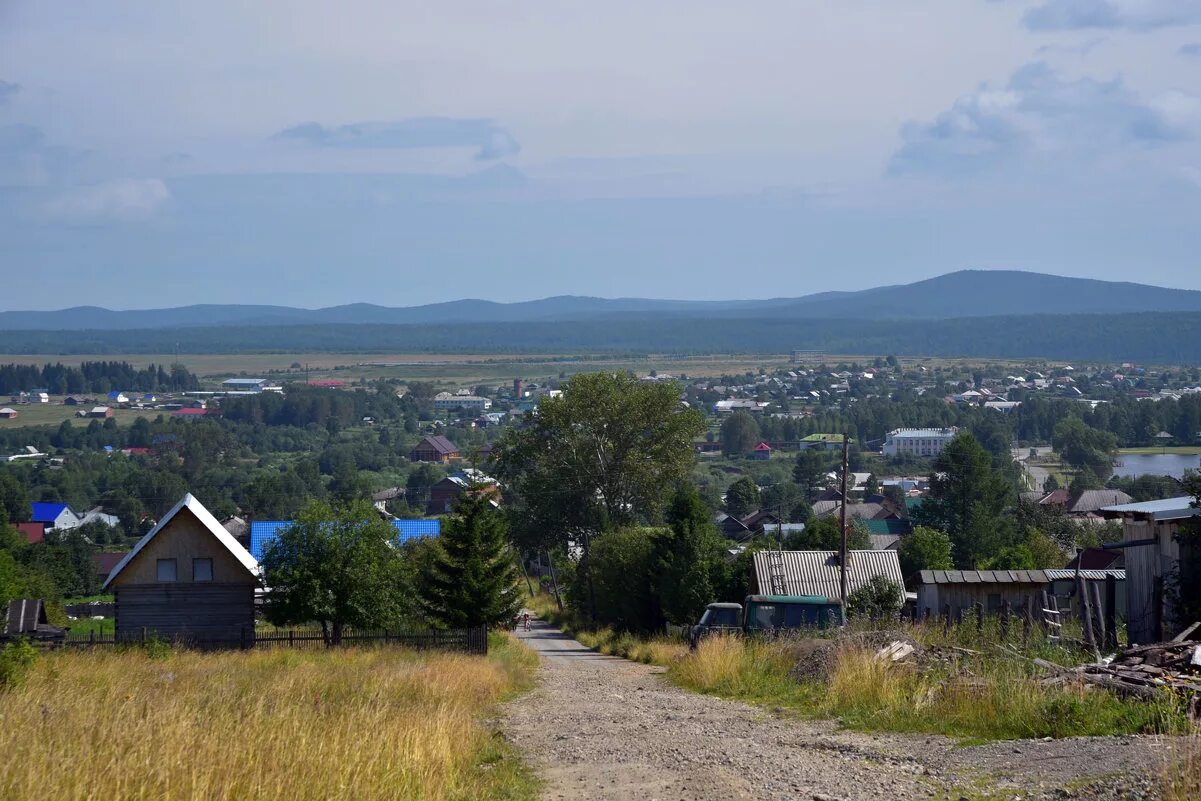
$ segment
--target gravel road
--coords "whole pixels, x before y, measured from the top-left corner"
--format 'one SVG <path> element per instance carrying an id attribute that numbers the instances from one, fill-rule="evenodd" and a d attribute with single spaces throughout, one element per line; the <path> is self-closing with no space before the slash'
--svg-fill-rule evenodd
<path id="1" fill-rule="evenodd" d="M 1167 748 L 1158 739 L 1138 737 L 1009 742 L 962 748 L 943 737 L 915 735 L 872 735 L 838 730 L 834 723 L 779 718 L 762 709 L 685 691 L 668 684 L 661 669 L 597 654 L 548 625 L 535 621 L 530 632 L 519 635 L 542 656 L 539 688 L 504 707 L 501 725 L 506 736 L 527 754 L 545 781 L 545 799 L 658 799 L 662 801 L 726 801 L 732 799 L 811 799 L 815 801 L 990 798 L 1024 799 L 1063 798 L 1114 799 L 1149 798 L 1150 776 L 1165 763 Z"/>

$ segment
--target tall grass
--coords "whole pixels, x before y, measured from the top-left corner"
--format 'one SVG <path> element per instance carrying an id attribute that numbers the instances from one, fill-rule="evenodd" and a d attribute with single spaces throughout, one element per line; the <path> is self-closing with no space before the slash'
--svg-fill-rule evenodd
<path id="1" fill-rule="evenodd" d="M 966 664 L 928 671 L 875 659 L 875 649 L 845 645 L 839 646 L 825 681 L 797 681 L 789 674 L 794 664 L 786 644 L 713 637 L 671 668 L 671 677 L 684 687 L 698 691 L 791 709 L 811 717 L 836 718 L 852 729 L 938 733 L 961 738 L 1004 739 L 1143 733 L 1185 733 L 1189 727 L 1182 703 L 1170 697 L 1154 702 L 1121 700 L 1107 691 L 1076 684 L 1048 686 L 1032 680 L 1023 662 L 982 655 Z"/>
<path id="2" fill-rule="evenodd" d="M 1173 750 L 1161 776 L 1160 787 L 1163 801 L 1195 801 L 1201 797 L 1201 734 L 1195 734 L 1180 747 Z"/>
<path id="3" fill-rule="evenodd" d="M 533 795 L 532 779 L 499 739 L 480 722 L 481 711 L 529 683 L 536 656 L 503 637 L 488 659 L 461 655 L 418 655 L 391 649 L 306 652 L 280 650 L 210 654 L 178 651 L 156 660 L 137 650 L 88 653 L 62 651 L 44 655 L 22 684 L 0 695 L 0 752 L 7 756 L 0 777 L 0 799 L 246 799 L 304 801 L 335 798 L 378 799 L 518 799 Z"/>

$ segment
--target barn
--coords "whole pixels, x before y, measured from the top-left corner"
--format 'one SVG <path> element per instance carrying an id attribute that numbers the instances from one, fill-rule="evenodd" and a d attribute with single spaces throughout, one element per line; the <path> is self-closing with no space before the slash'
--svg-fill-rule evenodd
<path id="1" fill-rule="evenodd" d="M 135 546 L 112 570 L 104 584 L 104 590 L 114 594 L 116 610 L 116 633 L 119 638 L 140 637 L 143 633 L 188 641 L 234 643 L 248 635 L 253 638 L 255 592 L 260 585 L 258 563 L 191 493 L 184 496 Z"/>

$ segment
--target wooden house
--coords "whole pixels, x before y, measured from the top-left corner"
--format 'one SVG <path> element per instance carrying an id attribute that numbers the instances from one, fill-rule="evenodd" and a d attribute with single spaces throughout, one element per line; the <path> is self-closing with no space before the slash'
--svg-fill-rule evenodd
<path id="1" fill-rule="evenodd" d="M 118 638 L 139 636 L 143 632 L 186 640 L 235 642 L 247 634 L 253 638 L 255 593 L 260 584 L 258 563 L 191 493 L 184 496 L 135 546 L 113 569 L 104 583 L 104 590 L 114 594 L 116 609 L 116 631 Z"/>
<path id="2" fill-rule="evenodd" d="M 413 449 L 409 455 L 410 461 L 419 462 L 446 463 L 460 458 L 461 454 L 459 447 L 443 435 L 431 435 L 423 438 Z"/>

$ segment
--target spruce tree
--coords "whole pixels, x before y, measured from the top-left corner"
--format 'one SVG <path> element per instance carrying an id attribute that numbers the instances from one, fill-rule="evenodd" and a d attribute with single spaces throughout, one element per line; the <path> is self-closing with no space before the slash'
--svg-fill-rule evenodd
<path id="1" fill-rule="evenodd" d="M 440 538 L 440 552 L 423 582 L 423 602 L 430 617 L 450 628 L 465 628 L 483 625 L 492 627 L 508 623 L 521 607 L 514 553 L 509 545 L 506 519 L 492 504 L 491 488 L 474 484 L 459 496 L 451 516 L 445 520 Z"/>

